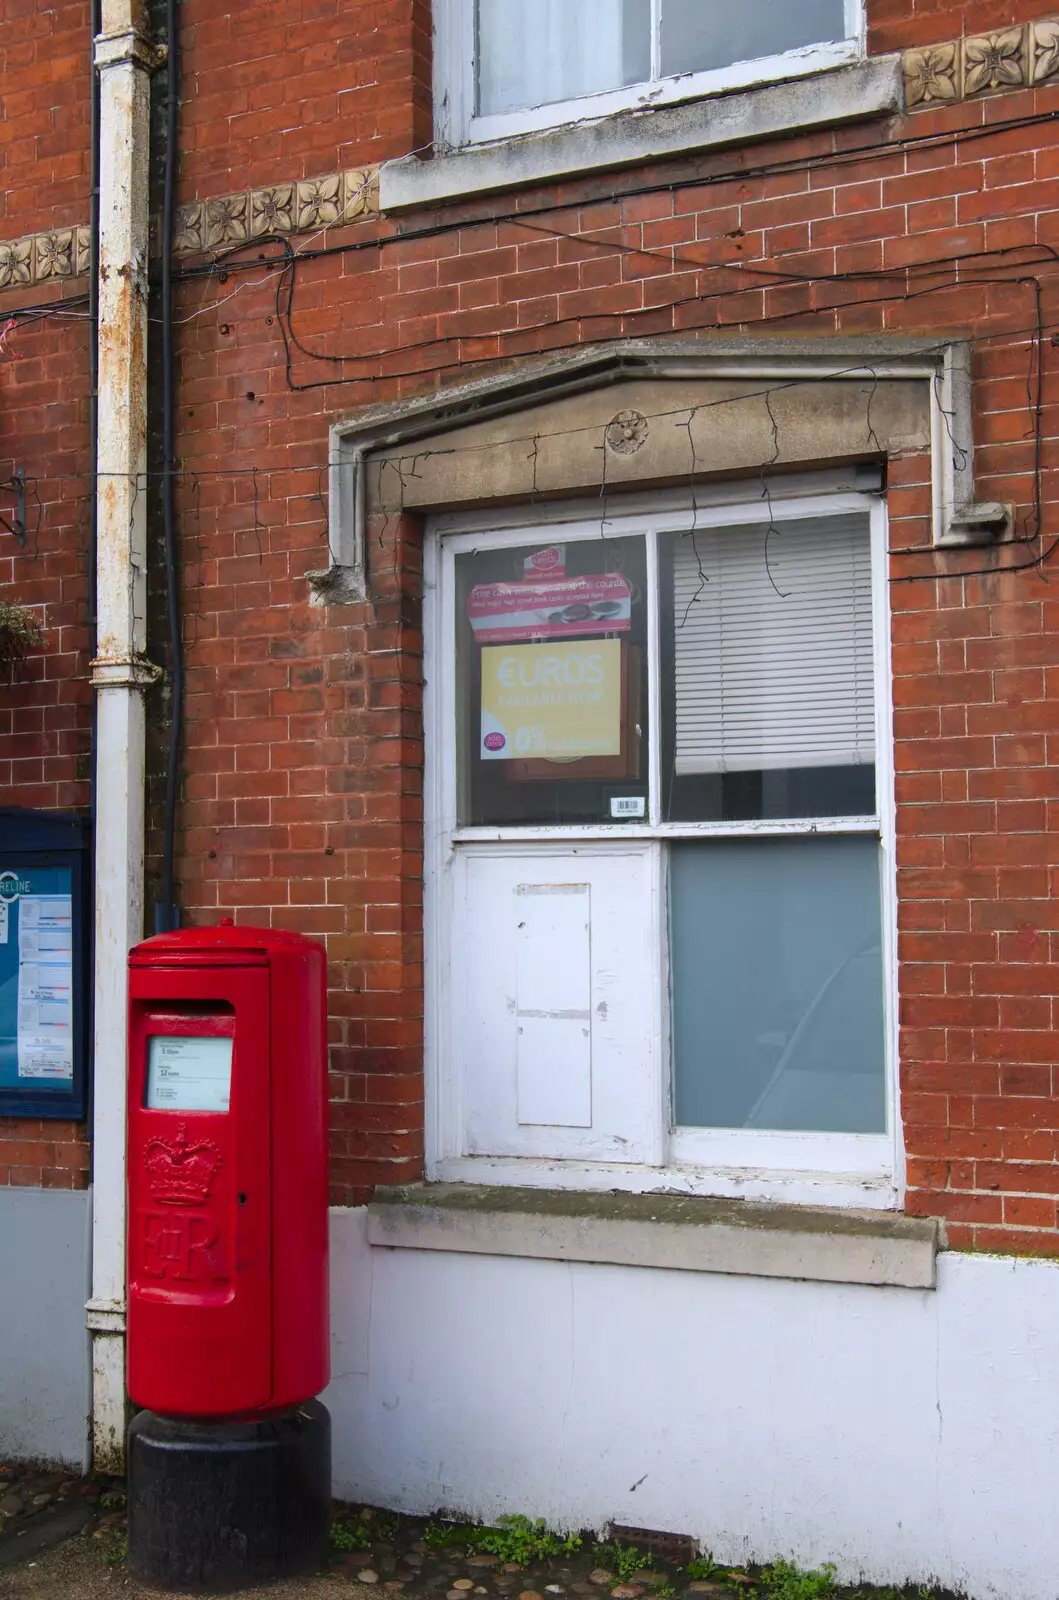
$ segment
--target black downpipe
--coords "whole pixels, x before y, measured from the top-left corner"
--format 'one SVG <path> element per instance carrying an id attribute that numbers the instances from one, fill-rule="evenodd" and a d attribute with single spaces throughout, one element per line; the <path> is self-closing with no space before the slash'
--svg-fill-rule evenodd
<path id="1" fill-rule="evenodd" d="M 91 0 L 89 54 L 90 100 L 90 181 L 89 214 L 90 250 L 88 297 L 89 376 L 88 413 L 88 612 L 89 660 L 95 660 L 98 650 L 97 550 L 98 546 L 97 473 L 98 434 L 98 303 L 100 232 L 100 81 L 94 58 L 95 39 L 102 30 L 102 0 Z M 92 692 L 89 759 L 89 862 L 94 863 L 97 799 L 98 741 L 98 696 Z M 87 917 L 88 958 L 87 1011 L 88 1038 L 94 1040 L 95 911 Z M 94 1077 L 89 1071 L 89 1094 Z M 89 880 L 94 886 L 94 865 Z"/>
<path id="2" fill-rule="evenodd" d="M 90 90 L 90 198 L 89 210 L 90 254 L 88 297 L 89 327 L 89 472 L 90 490 L 88 514 L 89 569 L 88 580 L 89 606 L 89 647 L 93 660 L 97 652 L 97 576 L 96 571 L 98 515 L 97 510 L 98 378 L 98 292 L 100 232 L 99 206 L 100 192 L 100 82 L 94 59 L 95 40 L 102 27 L 101 9 L 103 0 L 91 0 L 89 56 Z M 95 800 L 95 739 L 93 730 L 92 753 L 92 805 Z"/>
<path id="3" fill-rule="evenodd" d="M 161 897 L 155 913 L 156 932 L 170 931 L 180 925 L 174 890 L 175 832 L 181 748 L 184 680 L 175 501 L 175 389 L 173 343 L 172 260 L 175 224 L 175 191 L 179 100 L 179 77 L 178 0 L 166 0 L 167 50 L 166 133 L 162 233 L 161 304 L 162 335 L 163 469 L 163 526 L 169 632 L 170 702 L 170 734 L 166 766 Z"/>

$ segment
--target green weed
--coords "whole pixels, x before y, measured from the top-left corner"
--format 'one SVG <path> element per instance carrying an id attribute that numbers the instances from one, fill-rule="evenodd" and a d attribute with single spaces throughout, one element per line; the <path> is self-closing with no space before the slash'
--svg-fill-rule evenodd
<path id="1" fill-rule="evenodd" d="M 542 1518 L 534 1520 L 519 1514 L 500 1517 L 495 1526 L 434 1522 L 428 1525 L 423 1535 L 425 1542 L 435 1547 L 456 1547 L 471 1553 L 493 1554 L 501 1561 L 524 1565 L 554 1556 L 573 1555 L 581 1546 L 581 1538 L 577 1534 L 563 1537 L 549 1530 Z"/>
<path id="2" fill-rule="evenodd" d="M 648 1563 L 648 1559 L 644 1552 L 632 1546 L 615 1541 L 611 1541 L 597 1545 L 596 1554 L 600 1564 L 614 1571 L 618 1579 L 625 1581 L 636 1571 L 644 1568 Z"/>
<path id="3" fill-rule="evenodd" d="M 115 1566 L 126 1561 L 128 1553 L 127 1540 L 123 1535 L 112 1541 L 108 1541 L 104 1552 L 104 1558 L 107 1563 Z"/>
<path id="4" fill-rule="evenodd" d="M 767 1600 L 829 1600 L 835 1593 L 835 1567 L 829 1563 L 815 1571 L 803 1571 L 792 1562 L 778 1560 L 763 1569 L 760 1580 L 760 1587 Z"/>
<path id="5" fill-rule="evenodd" d="M 708 1554 L 702 1554 L 692 1560 L 682 1570 L 689 1580 L 706 1580 L 723 1578 L 726 1569 L 717 1566 Z"/>
<path id="6" fill-rule="evenodd" d="M 331 1523 L 330 1541 L 333 1548 L 342 1551 L 354 1551 L 366 1549 L 372 1542 L 372 1535 L 367 1525 L 360 1523 L 351 1526 L 336 1521 Z"/>

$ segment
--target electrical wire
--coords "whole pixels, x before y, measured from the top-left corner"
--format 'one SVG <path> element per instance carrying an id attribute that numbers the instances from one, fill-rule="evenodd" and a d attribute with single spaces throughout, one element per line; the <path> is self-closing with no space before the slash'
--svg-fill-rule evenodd
<path id="1" fill-rule="evenodd" d="M 866 156 L 894 155 L 931 148 L 942 148 L 994 137 L 1000 134 L 1059 122 L 1059 109 L 926 135 L 910 135 L 883 143 L 877 139 L 841 150 L 823 151 L 814 155 L 783 158 L 754 165 L 736 165 L 705 174 L 700 171 L 653 183 L 642 183 L 599 193 L 600 175 L 594 177 L 592 197 L 518 206 L 497 212 L 491 211 L 417 228 L 409 228 L 379 237 L 359 238 L 299 253 L 307 260 L 431 239 L 478 227 L 523 221 L 538 216 L 558 214 L 628 199 L 706 188 L 733 181 L 814 172 L 826 167 L 860 163 Z M 183 270 L 180 276 L 187 278 L 214 275 L 218 259 Z M 242 270 L 252 270 L 249 262 Z"/>

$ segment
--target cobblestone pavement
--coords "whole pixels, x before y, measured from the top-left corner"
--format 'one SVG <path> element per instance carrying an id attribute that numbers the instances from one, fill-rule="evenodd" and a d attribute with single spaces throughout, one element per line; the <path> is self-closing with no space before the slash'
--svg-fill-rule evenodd
<path id="1" fill-rule="evenodd" d="M 958 1600 L 948 1592 L 912 1586 L 905 1589 L 833 1588 L 826 1574 L 809 1575 L 778 1565 L 770 1570 L 717 1566 L 681 1542 L 639 1549 L 629 1529 L 608 1540 L 564 1538 L 525 1518 L 509 1518 L 495 1530 L 335 1503 L 330 1557 L 320 1574 L 264 1590 L 270 1600 L 402 1600 L 686 1600 L 824 1600 Z M 157 1600 L 157 1593 L 140 1585 L 126 1572 L 124 1485 L 86 1480 L 61 1470 L 0 1464 L 0 1600 L 99 1600 L 120 1595 L 123 1600 Z"/>

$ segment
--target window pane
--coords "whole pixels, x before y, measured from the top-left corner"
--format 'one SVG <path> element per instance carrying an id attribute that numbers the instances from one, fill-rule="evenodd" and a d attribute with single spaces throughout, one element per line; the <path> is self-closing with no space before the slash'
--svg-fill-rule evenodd
<path id="1" fill-rule="evenodd" d="M 874 813 L 874 684 L 869 523 L 864 514 L 698 530 L 669 536 L 660 542 L 663 613 L 663 815 L 669 820 L 729 820 Z"/>
<path id="2" fill-rule="evenodd" d="M 675 1123 L 701 1127 L 878 1133 L 886 1128 L 879 844 L 874 838 L 830 836 L 811 839 L 690 842 L 675 844 L 670 851 L 670 933 Z"/>
<path id="3" fill-rule="evenodd" d="M 456 640 L 459 819 L 464 824 L 644 821 L 647 813 L 646 560 L 642 536 L 478 551 L 456 556 Z"/>
<path id="4" fill-rule="evenodd" d="M 725 66 L 736 62 L 755 60 L 811 44 L 841 40 L 846 36 L 843 0 L 743 0 L 733 8 L 697 0 L 662 0 L 661 64 L 664 76 Z"/>
<path id="5" fill-rule="evenodd" d="M 537 0 L 531 7 L 522 0 L 477 0 L 477 114 L 489 115 L 580 97 L 644 81 L 650 77 L 650 0 Z"/>

